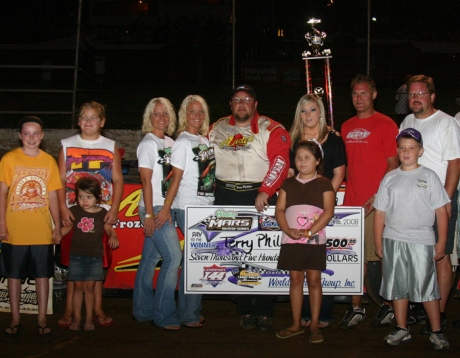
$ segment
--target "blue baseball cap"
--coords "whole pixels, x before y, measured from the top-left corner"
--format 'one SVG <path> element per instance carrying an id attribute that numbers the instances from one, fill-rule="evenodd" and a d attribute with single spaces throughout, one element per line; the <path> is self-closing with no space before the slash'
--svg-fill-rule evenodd
<path id="1" fill-rule="evenodd" d="M 423 146 L 423 142 L 421 133 L 415 129 L 413 128 L 407 128 L 403 130 L 396 136 L 396 141 L 398 142 L 400 138 L 405 137 L 410 137 L 417 141 L 422 146 Z"/>

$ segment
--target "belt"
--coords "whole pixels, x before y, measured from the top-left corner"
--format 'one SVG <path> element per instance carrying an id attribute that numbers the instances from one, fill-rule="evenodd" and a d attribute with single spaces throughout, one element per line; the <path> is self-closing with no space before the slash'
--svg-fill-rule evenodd
<path id="1" fill-rule="evenodd" d="M 232 182 L 228 181 L 228 182 L 217 179 L 216 180 L 216 185 L 217 185 L 222 188 L 228 190 L 239 191 L 243 191 L 258 190 L 261 186 L 262 182 Z"/>

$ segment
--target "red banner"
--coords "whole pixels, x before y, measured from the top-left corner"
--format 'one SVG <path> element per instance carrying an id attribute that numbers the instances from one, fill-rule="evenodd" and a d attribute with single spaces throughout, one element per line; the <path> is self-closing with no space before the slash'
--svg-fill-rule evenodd
<path id="1" fill-rule="evenodd" d="M 138 212 L 138 206 L 141 190 L 141 184 L 124 184 L 123 198 L 119 210 L 119 223 L 117 224 L 116 231 L 119 239 L 120 245 L 118 249 L 112 252 L 112 265 L 108 270 L 106 279 L 104 285 L 104 289 L 133 289 L 137 270 L 140 261 L 144 240 L 143 227 Z M 161 263 L 161 260 L 156 269 L 154 280 L 155 283 Z M 183 235 L 178 229 L 179 239 L 183 242 Z"/>

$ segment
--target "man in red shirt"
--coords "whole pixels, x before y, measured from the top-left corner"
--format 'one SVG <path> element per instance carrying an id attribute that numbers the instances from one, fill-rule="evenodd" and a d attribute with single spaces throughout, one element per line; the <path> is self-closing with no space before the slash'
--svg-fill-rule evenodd
<path id="1" fill-rule="evenodd" d="M 396 148 L 395 139 L 399 131 L 394 120 L 374 110 L 374 101 L 377 96 L 375 83 L 369 76 L 359 75 L 351 81 L 352 101 L 356 112 L 355 116 L 344 122 L 341 128 L 341 133 L 345 144 L 348 167 L 347 172 L 347 186 L 344 201 L 344 206 L 363 206 L 365 211 L 364 237 L 365 259 L 365 275 L 367 271 L 367 263 L 373 261 L 380 261 L 374 251 L 373 224 L 373 206 L 374 196 L 384 175 L 391 170 L 396 169 L 399 164 Z M 347 311 L 343 320 L 339 325 L 345 329 L 353 328 L 366 317 L 365 311 L 362 307 L 362 296 L 352 296 L 352 305 Z M 387 311 L 393 309 L 386 305 L 381 308 Z"/>

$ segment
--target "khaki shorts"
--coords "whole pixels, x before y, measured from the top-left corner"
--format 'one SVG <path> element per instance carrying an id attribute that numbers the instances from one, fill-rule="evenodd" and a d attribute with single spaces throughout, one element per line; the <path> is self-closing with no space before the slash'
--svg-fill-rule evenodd
<path id="1" fill-rule="evenodd" d="M 375 209 L 365 218 L 364 227 L 364 246 L 365 258 L 365 262 L 376 261 L 380 261 L 380 258 L 375 254 L 374 235 L 374 217 Z"/>

